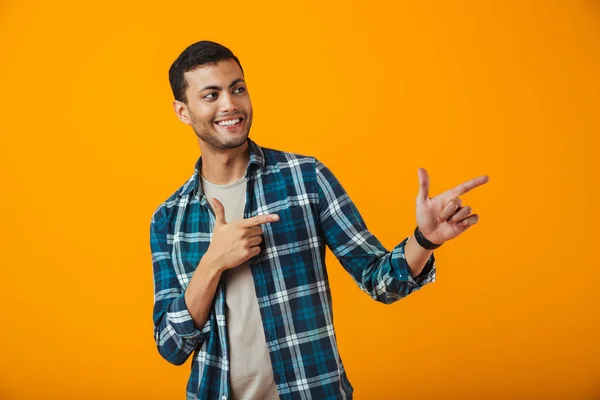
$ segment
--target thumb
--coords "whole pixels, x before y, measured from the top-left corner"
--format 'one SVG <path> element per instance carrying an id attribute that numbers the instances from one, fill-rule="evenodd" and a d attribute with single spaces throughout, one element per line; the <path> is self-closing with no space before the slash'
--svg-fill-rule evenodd
<path id="1" fill-rule="evenodd" d="M 424 201 L 428 199 L 429 197 L 429 190 L 430 184 L 429 177 L 427 171 L 423 168 L 419 168 L 418 172 L 419 180 L 419 191 L 417 196 L 417 200 L 420 201 Z"/>
<path id="2" fill-rule="evenodd" d="M 227 224 L 226 220 L 225 219 L 225 212 L 224 207 L 220 201 L 216 198 L 212 196 L 212 203 L 215 214 L 216 222 L 216 224 L 222 225 Z"/>

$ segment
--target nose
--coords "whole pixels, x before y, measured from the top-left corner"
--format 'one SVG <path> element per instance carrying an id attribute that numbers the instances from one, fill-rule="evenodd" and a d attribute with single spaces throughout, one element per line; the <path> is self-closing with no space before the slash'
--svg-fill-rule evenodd
<path id="1" fill-rule="evenodd" d="M 219 102 L 219 110 L 221 113 L 225 113 L 232 112 L 236 110 L 236 106 L 233 98 L 231 94 L 227 92 L 224 92 L 222 96 L 220 97 Z"/>

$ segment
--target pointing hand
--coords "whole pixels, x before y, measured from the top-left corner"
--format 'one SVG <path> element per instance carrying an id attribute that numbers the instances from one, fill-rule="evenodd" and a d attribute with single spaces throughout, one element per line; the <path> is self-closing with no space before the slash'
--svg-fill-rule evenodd
<path id="1" fill-rule="evenodd" d="M 462 206 L 462 202 L 460 196 L 475 188 L 488 182 L 488 176 L 481 176 L 463 183 L 433 198 L 429 198 L 429 186 L 430 188 L 429 176 L 424 168 L 420 168 L 418 172 L 420 185 L 418 195 L 416 201 L 416 210 L 417 224 L 422 234 L 431 242 L 435 244 L 440 244 L 456 237 L 473 225 L 478 222 L 479 218 L 478 214 L 471 214 L 472 211 L 470 206 Z"/>
<path id="2" fill-rule="evenodd" d="M 221 202 L 213 197 L 212 203 L 216 219 L 214 226 L 212 239 L 208 249 L 204 257 L 208 257 L 210 264 L 215 265 L 221 270 L 231 269 L 239 265 L 260 253 L 260 243 L 263 241 L 261 236 L 263 232 L 260 225 L 271 222 L 278 221 L 280 217 L 276 214 L 261 215 L 246 219 L 242 219 L 228 224 L 225 219 L 225 211 Z"/>

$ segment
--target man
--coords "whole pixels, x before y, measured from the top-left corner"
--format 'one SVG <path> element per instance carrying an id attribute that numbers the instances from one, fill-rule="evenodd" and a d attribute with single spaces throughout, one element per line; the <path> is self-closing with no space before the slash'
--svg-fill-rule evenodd
<path id="1" fill-rule="evenodd" d="M 325 259 L 325 246 L 329 247 L 360 288 L 377 301 L 389 304 L 435 280 L 434 248 L 462 233 L 479 219 L 468 206 L 462 206 L 459 196 L 488 181 L 486 176 L 476 178 L 433 198 L 428 198 L 429 178 L 424 168 L 419 170 L 420 187 L 416 203 L 417 225 L 413 236 L 405 239 L 390 252 L 368 230 L 360 214 L 332 172 L 316 158 L 261 147 L 249 139 L 253 111 L 241 64 L 230 50 L 214 42 L 202 41 L 188 47 L 171 66 L 169 76 L 174 96 L 173 107 L 179 119 L 194 129 L 201 151 L 193 176 L 163 203 L 154 213 L 151 224 L 151 244 L 155 282 L 154 331 L 159 353 L 172 364 L 181 365 L 193 354 L 191 375 L 187 387 L 187 399 L 351 399 L 353 392 L 337 349 Z"/>

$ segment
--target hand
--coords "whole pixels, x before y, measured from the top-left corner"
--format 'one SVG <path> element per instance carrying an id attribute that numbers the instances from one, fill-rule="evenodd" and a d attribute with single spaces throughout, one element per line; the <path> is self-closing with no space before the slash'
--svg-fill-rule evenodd
<path id="1" fill-rule="evenodd" d="M 263 241 L 261 236 L 263 232 L 259 225 L 280 220 L 277 214 L 260 215 L 247 219 L 238 220 L 232 223 L 227 223 L 225 219 L 225 211 L 223 206 L 218 199 L 212 197 L 212 203 L 216 218 L 211 242 L 205 256 L 208 260 L 208 265 L 212 265 L 221 271 L 233 268 L 239 265 L 260 253 L 260 243 Z"/>
<path id="2" fill-rule="evenodd" d="M 471 214 L 471 207 L 462 205 L 462 200 L 458 197 L 479 186 L 488 182 L 488 176 L 481 176 L 461 184 L 433 198 L 429 198 L 429 186 L 430 188 L 429 176 L 424 168 L 420 168 L 418 172 L 420 184 L 419 191 L 416 202 L 416 208 L 417 224 L 422 234 L 431 242 L 435 244 L 441 244 L 456 237 L 473 225 L 478 222 L 479 218 L 478 214 Z"/>

